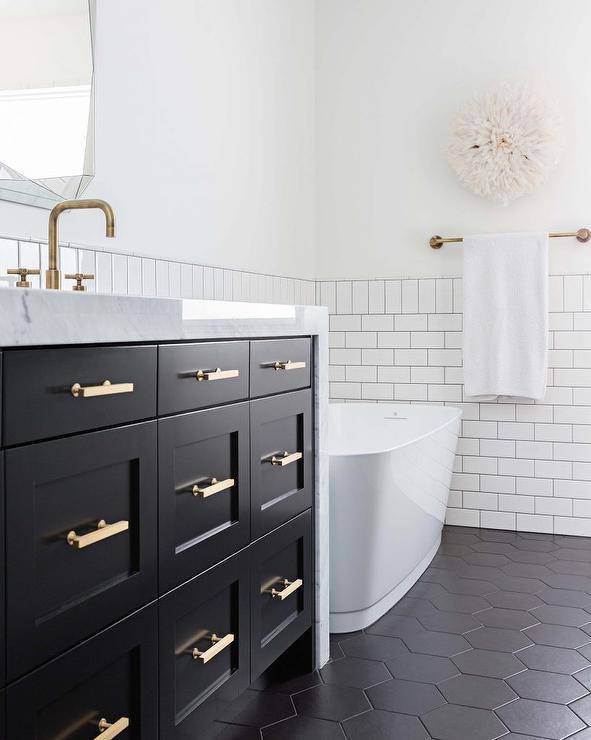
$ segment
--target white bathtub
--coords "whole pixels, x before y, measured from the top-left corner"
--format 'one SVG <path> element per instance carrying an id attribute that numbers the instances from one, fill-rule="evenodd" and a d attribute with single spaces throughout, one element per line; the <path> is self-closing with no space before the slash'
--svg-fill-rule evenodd
<path id="1" fill-rule="evenodd" d="M 377 620 L 405 594 L 429 565 L 440 543 L 458 437 L 461 411 L 452 407 L 387 404 L 332 404 L 329 413 L 330 500 L 330 632 L 347 632 L 365 628 Z"/>

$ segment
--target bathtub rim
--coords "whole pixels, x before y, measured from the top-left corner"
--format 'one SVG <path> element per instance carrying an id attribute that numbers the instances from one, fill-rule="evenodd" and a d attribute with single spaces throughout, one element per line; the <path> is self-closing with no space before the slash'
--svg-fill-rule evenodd
<path id="1" fill-rule="evenodd" d="M 332 452 L 330 449 L 330 440 L 327 446 L 327 452 L 329 459 L 335 457 L 339 458 L 346 457 L 360 457 L 383 454 L 395 451 L 416 443 L 423 439 L 432 435 L 449 425 L 461 419 L 463 415 L 463 410 L 455 406 L 445 406 L 444 408 L 457 412 L 452 417 L 443 423 L 412 439 L 393 446 L 380 449 L 360 452 Z M 412 404 L 401 404 L 391 403 L 383 404 L 361 403 L 351 404 L 341 402 L 329 405 L 329 418 L 331 406 L 364 407 L 380 407 L 389 406 L 398 408 L 405 407 L 413 408 Z M 423 408 L 429 408 L 429 404 L 425 404 Z M 330 438 L 330 427 L 329 429 L 329 440 Z"/>

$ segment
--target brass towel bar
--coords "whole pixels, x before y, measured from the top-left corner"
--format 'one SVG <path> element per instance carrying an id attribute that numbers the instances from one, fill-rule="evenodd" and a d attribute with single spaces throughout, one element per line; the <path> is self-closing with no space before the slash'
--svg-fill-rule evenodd
<path id="1" fill-rule="evenodd" d="M 591 230 L 587 228 L 581 228 L 574 232 L 558 232 L 550 233 L 548 237 L 555 238 L 572 237 L 576 238 L 579 242 L 584 243 L 589 242 L 591 238 Z M 463 242 L 463 237 L 443 237 L 436 235 L 430 238 L 429 245 L 434 249 L 440 249 L 445 243 L 459 243 Z"/>

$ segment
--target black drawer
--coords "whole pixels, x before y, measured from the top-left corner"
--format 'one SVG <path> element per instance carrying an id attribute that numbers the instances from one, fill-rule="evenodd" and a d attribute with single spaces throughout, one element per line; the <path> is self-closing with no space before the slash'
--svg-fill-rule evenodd
<path id="1" fill-rule="evenodd" d="M 7 737 L 17 740 L 88 740 L 101 736 L 101 719 L 111 724 L 120 723 L 121 733 L 116 736 L 126 740 L 157 740 L 157 611 L 155 606 L 149 606 L 101 633 L 9 687 L 7 691 Z"/>
<path id="2" fill-rule="evenodd" d="M 17 448 L 5 452 L 6 482 L 7 581 L 7 670 L 10 681 L 118 619 L 156 596 L 156 422 L 145 423 Z"/>
<path id="3" fill-rule="evenodd" d="M 213 409 L 184 414 L 159 421 L 159 549 L 160 587 L 161 593 L 199 573 L 248 544 L 250 536 L 249 423 L 249 406 L 246 402 Z"/>
<path id="4" fill-rule="evenodd" d="M 159 631 L 160 707 L 160 740 L 203 739 L 215 736 L 216 720 L 224 718 L 224 710 L 249 684 L 249 554 L 247 549 L 173 591 L 160 601 Z"/>
<path id="5" fill-rule="evenodd" d="M 267 532 L 310 507 L 312 503 L 313 464 L 311 426 L 311 390 L 305 390 L 292 393 L 258 400 L 251 402 L 251 530 L 253 539 Z"/>
<path id="6" fill-rule="evenodd" d="M 170 345 L 159 347 L 158 393 L 158 414 L 163 415 L 248 399 L 249 343 L 245 341 Z"/>
<path id="7" fill-rule="evenodd" d="M 251 372 L 250 391 L 251 397 L 257 397 L 304 388 L 310 386 L 311 368 L 310 338 L 297 339 L 263 340 L 251 341 Z"/>
<path id="8" fill-rule="evenodd" d="M 311 626 L 313 585 L 311 544 L 312 540 L 311 521 L 311 512 L 307 511 L 291 521 L 254 543 L 251 549 L 251 678 L 252 682 L 300 636 Z"/>
<path id="9" fill-rule="evenodd" d="M 4 383 L 3 434 L 4 444 L 10 445 L 104 427 L 152 417 L 156 414 L 156 346 L 137 347 L 95 347 L 12 351 L 4 353 Z"/>

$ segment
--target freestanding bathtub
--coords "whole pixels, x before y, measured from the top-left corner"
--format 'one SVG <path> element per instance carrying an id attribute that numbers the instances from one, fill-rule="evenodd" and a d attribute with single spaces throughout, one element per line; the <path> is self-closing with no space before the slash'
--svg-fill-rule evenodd
<path id="1" fill-rule="evenodd" d="M 330 632 L 347 632 L 365 628 L 377 620 L 407 592 L 429 565 L 440 543 L 458 437 L 461 411 L 450 407 L 389 404 L 332 404 L 329 411 L 330 501 Z"/>

